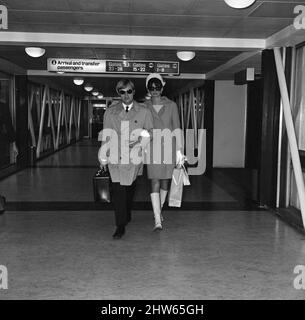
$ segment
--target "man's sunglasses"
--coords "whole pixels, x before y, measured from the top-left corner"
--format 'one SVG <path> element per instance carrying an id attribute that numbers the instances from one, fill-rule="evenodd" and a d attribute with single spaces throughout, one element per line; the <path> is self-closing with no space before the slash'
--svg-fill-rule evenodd
<path id="1" fill-rule="evenodd" d="M 133 90 L 131 89 L 125 90 L 122 89 L 118 90 L 118 91 L 120 95 L 124 95 L 125 93 L 130 94 L 134 93 L 133 92 Z"/>
<path id="2" fill-rule="evenodd" d="M 160 90 L 164 87 L 158 85 L 156 86 L 149 86 L 148 89 L 150 91 L 162 91 Z"/>

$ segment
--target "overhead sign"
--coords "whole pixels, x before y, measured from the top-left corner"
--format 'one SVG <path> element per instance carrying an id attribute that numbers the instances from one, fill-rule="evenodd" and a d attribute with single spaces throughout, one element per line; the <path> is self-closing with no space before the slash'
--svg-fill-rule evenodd
<path id="1" fill-rule="evenodd" d="M 117 73 L 132 73 L 145 74 L 149 73 L 172 74 L 179 74 L 179 62 L 169 62 L 165 61 L 161 62 L 151 61 L 142 61 L 120 60 L 106 60 L 106 72 Z"/>
<path id="2" fill-rule="evenodd" d="M 104 60 L 90 59 L 71 59 L 63 58 L 65 59 L 59 58 L 48 58 L 47 61 L 47 70 L 53 72 L 71 72 L 94 73 L 101 73 L 105 72 L 106 68 L 106 61 Z"/>
<path id="3" fill-rule="evenodd" d="M 121 73 L 146 74 L 150 73 L 171 74 L 179 75 L 179 62 L 157 61 L 143 61 L 121 60 L 109 60 L 87 59 L 76 59 L 48 58 L 47 61 L 47 70 L 51 72 L 65 72 L 88 73 Z"/>

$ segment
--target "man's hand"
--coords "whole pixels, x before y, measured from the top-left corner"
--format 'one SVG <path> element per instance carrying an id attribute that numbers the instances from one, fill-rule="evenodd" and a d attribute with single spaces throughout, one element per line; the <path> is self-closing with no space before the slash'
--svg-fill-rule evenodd
<path id="1" fill-rule="evenodd" d="M 108 161 L 107 159 L 102 159 L 98 158 L 100 164 L 100 168 L 106 171 L 108 170 L 108 165 L 107 167 Z"/>
<path id="2" fill-rule="evenodd" d="M 105 171 L 108 171 L 108 167 L 107 164 L 101 164 L 100 162 L 100 168 Z"/>
<path id="3" fill-rule="evenodd" d="M 144 128 L 141 132 L 140 137 L 141 135 L 141 146 L 144 151 L 145 151 L 149 144 L 151 140 L 151 138 L 149 132 L 145 129 Z"/>

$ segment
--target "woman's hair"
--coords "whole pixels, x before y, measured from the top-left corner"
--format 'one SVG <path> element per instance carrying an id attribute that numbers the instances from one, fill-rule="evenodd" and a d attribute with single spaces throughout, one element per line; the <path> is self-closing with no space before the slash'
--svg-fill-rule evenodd
<path id="1" fill-rule="evenodd" d="M 119 80 L 119 81 L 116 86 L 116 92 L 120 91 L 119 90 L 124 88 L 128 86 L 129 85 L 133 91 L 134 89 L 134 84 L 131 80 L 127 79 L 123 79 Z"/>

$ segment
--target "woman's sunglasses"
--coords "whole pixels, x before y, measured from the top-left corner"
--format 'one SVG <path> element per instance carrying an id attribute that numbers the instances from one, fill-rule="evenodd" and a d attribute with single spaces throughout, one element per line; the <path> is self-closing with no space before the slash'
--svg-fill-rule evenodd
<path id="1" fill-rule="evenodd" d="M 161 91 L 163 87 L 158 85 L 154 86 L 149 86 L 148 89 L 150 91 Z"/>
<path id="2" fill-rule="evenodd" d="M 118 91 L 120 95 L 124 95 L 125 93 L 130 94 L 134 93 L 133 92 L 133 90 L 131 89 L 125 90 L 122 89 L 118 90 Z"/>

